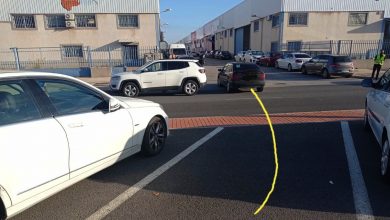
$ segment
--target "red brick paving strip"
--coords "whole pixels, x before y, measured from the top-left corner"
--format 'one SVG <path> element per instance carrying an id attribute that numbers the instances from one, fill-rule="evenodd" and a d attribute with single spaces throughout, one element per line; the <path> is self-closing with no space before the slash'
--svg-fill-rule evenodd
<path id="1" fill-rule="evenodd" d="M 273 124 L 286 124 L 309 123 L 317 123 L 332 122 L 345 121 L 362 120 L 364 112 L 364 110 L 340 110 L 336 111 L 305 112 L 292 113 L 274 114 L 269 115 Z M 207 127 L 229 126 L 252 125 L 266 125 L 267 121 L 265 115 L 260 115 L 256 116 L 226 116 L 204 117 L 182 118 L 170 118 L 170 129 L 198 128 Z"/>

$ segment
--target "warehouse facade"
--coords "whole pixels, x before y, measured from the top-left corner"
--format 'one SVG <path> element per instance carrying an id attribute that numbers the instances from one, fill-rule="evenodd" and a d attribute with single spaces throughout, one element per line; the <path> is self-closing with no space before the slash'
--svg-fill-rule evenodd
<path id="1" fill-rule="evenodd" d="M 343 43 L 347 41 L 371 41 L 390 40 L 390 1 L 378 0 L 278 0 L 271 1 L 262 0 L 246 0 L 203 26 L 196 31 L 196 41 L 201 43 L 196 44 L 187 37 L 180 42 L 187 43 L 194 50 L 225 50 L 235 53 L 248 49 L 265 51 L 292 50 L 299 48 L 307 42 L 324 42 L 324 44 Z"/>
<path id="2" fill-rule="evenodd" d="M 160 55 L 157 53 L 160 40 L 160 11 L 159 0 L 40 0 L 1 0 L 0 15 L 0 69 L 11 70 L 23 70 L 36 69 L 52 71 L 77 76 L 85 76 L 94 75 L 96 68 L 108 68 L 110 73 L 113 67 L 129 67 L 143 65 L 146 61 Z"/>

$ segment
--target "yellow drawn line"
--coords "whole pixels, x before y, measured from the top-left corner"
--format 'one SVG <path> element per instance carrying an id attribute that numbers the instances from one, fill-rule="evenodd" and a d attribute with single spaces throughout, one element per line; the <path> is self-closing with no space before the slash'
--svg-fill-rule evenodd
<path id="1" fill-rule="evenodd" d="M 271 131 L 273 143 L 274 152 L 275 166 L 275 171 L 271 188 L 262 204 L 261 205 L 256 211 L 254 214 L 255 215 L 256 215 L 264 208 L 268 201 L 275 188 L 276 182 L 278 175 L 279 167 L 278 160 L 277 147 L 275 135 L 272 123 L 268 113 L 263 103 L 252 87 L 251 91 L 252 93 L 256 98 L 261 107 L 265 114 Z"/>

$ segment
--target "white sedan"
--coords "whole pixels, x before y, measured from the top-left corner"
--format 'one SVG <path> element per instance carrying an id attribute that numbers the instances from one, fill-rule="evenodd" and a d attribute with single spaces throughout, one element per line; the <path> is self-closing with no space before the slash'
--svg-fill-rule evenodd
<path id="1" fill-rule="evenodd" d="M 311 56 L 305 53 L 290 53 L 283 55 L 283 57 L 279 59 L 275 62 L 275 67 L 277 68 L 286 69 L 290 72 L 294 70 L 301 70 L 303 63 L 310 61 L 312 59 Z"/>
<path id="2" fill-rule="evenodd" d="M 381 147 L 381 174 L 386 181 L 390 181 L 390 165 L 389 161 L 390 153 L 390 95 L 390 70 L 388 70 L 381 78 L 377 83 L 372 83 L 372 79 L 366 79 L 361 83 L 365 87 L 370 87 L 372 88 L 369 92 L 366 97 L 365 111 L 364 118 L 364 123 L 366 130 L 372 130 L 376 139 L 378 143 Z"/>
<path id="3" fill-rule="evenodd" d="M 126 98 L 117 99 L 90 85 L 74 78 L 56 74 L 44 73 L 1 73 L 0 78 L 0 146 L 1 151 L 0 170 L 0 220 L 10 217 L 75 183 L 123 159 L 141 151 L 147 155 L 156 155 L 163 149 L 168 132 L 168 117 L 159 104 L 148 101 Z"/>

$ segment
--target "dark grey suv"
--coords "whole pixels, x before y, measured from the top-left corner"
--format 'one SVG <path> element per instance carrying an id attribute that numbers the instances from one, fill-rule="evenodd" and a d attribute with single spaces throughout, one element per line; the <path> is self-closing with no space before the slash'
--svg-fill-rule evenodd
<path id="1" fill-rule="evenodd" d="M 319 55 L 307 62 L 302 65 L 302 73 L 305 74 L 312 74 L 310 73 L 321 74 L 325 78 L 329 78 L 333 75 L 348 77 L 352 76 L 354 72 L 354 65 L 351 58 L 349 56 L 329 55 Z"/>

